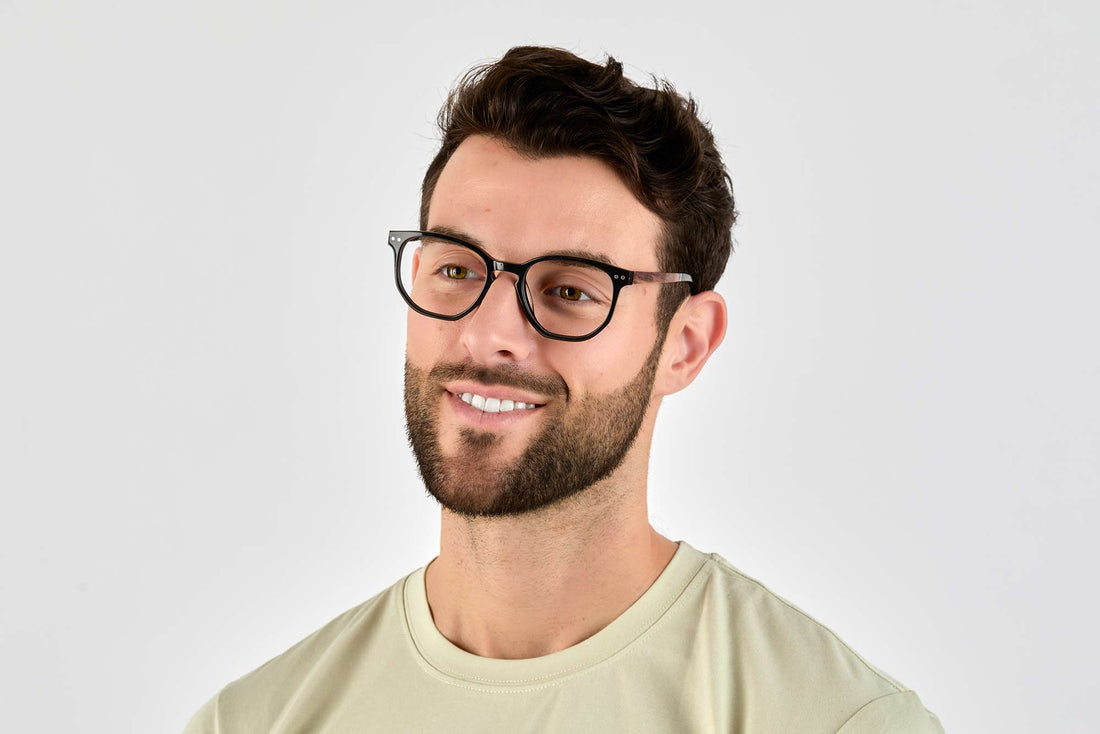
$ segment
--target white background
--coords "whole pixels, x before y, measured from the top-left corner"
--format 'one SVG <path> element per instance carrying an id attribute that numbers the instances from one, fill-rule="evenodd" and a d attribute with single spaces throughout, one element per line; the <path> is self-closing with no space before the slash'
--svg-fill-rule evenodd
<path id="1" fill-rule="evenodd" d="M 525 42 L 560 45 L 594 59 L 614 54 L 640 82 L 651 72 L 696 95 L 726 157 L 741 214 L 736 253 L 719 288 L 732 309 L 729 337 L 691 389 L 665 402 L 655 439 L 650 488 L 651 520 L 665 534 L 726 558 L 823 622 L 873 662 L 914 689 L 950 732 L 1097 732 L 1097 543 L 1100 349 L 1097 332 L 1100 15 L 1092 2 L 705 3 L 305 2 L 84 3 L 0 1 L 0 625 L 0 703 L 6 732 L 175 732 L 215 690 L 431 559 L 438 550 L 438 510 L 419 484 L 404 435 L 401 395 L 405 309 L 393 286 L 386 230 L 416 226 L 419 180 L 437 144 L 433 118 L 449 87 L 465 68 Z"/>

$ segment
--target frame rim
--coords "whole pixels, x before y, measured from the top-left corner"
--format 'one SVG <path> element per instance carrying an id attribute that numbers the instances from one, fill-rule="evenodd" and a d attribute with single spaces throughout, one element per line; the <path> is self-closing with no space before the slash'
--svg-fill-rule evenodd
<path id="1" fill-rule="evenodd" d="M 457 321 L 469 314 L 479 306 L 500 272 L 510 272 L 518 277 L 514 286 L 521 307 L 528 321 L 540 335 L 551 339 L 573 342 L 586 341 L 596 336 L 610 323 L 622 288 L 635 283 L 635 272 L 599 261 L 568 255 L 542 255 L 521 263 L 512 263 L 496 260 L 478 246 L 456 237 L 427 230 L 389 230 L 387 242 L 394 254 L 394 271 L 395 283 L 403 299 L 416 312 L 429 317 L 449 321 Z M 538 320 L 530 303 L 525 280 L 526 271 L 533 265 L 546 260 L 566 260 L 593 266 L 607 273 L 612 278 L 613 292 L 607 316 L 600 326 L 585 335 L 577 336 L 567 336 L 548 331 Z M 485 261 L 487 272 L 493 275 L 487 279 L 481 293 L 467 309 L 454 316 L 441 315 L 427 310 L 417 305 L 406 291 L 401 281 L 400 264 L 404 249 L 408 241 L 425 236 L 431 236 L 463 246 L 473 251 Z M 677 275 L 686 276 L 687 280 L 671 281 L 646 281 L 661 284 L 687 282 L 693 296 L 697 292 L 694 277 L 684 273 L 661 273 L 665 275 Z"/>

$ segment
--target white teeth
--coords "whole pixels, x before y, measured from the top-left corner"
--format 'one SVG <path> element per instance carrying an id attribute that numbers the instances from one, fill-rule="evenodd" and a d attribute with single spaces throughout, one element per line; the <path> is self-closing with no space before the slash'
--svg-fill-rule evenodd
<path id="1" fill-rule="evenodd" d="M 484 412 L 494 413 L 499 412 L 509 412 L 515 410 L 525 410 L 537 407 L 536 405 L 507 399 L 490 398 L 467 392 L 457 395 L 463 401 Z"/>

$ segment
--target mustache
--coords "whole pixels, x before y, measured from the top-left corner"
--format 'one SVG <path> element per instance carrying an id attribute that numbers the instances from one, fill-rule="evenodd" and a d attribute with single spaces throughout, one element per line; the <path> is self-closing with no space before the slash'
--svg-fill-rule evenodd
<path id="1" fill-rule="evenodd" d="M 564 379 L 559 376 L 544 376 L 527 373 L 513 366 L 503 365 L 492 367 L 481 366 L 468 362 L 439 363 L 431 369 L 428 376 L 431 381 L 440 382 L 455 380 L 471 380 L 490 386 L 496 385 L 520 389 L 548 397 L 568 398 L 569 391 Z"/>

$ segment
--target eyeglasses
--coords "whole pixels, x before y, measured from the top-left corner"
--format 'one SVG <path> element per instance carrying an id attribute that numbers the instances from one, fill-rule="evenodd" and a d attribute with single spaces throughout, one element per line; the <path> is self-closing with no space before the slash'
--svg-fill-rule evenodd
<path id="1" fill-rule="evenodd" d="M 567 341 L 583 341 L 596 335 L 609 323 L 621 289 L 638 282 L 665 283 L 688 283 L 694 295 L 697 289 L 689 274 L 629 271 L 595 260 L 563 255 L 546 255 L 518 264 L 497 261 L 477 246 L 449 235 L 420 231 L 389 231 L 388 243 L 394 252 L 396 285 L 407 304 L 418 313 L 443 320 L 459 320 L 478 307 L 500 271 L 515 274 L 518 300 L 529 322 L 542 336 Z"/>

